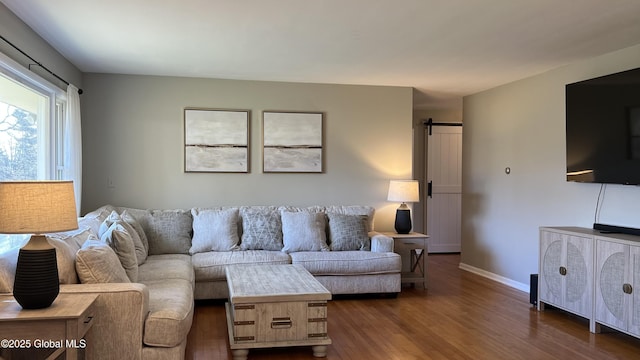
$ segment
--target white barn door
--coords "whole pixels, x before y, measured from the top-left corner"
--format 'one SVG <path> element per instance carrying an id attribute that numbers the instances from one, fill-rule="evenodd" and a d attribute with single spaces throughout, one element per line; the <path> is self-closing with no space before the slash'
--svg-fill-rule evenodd
<path id="1" fill-rule="evenodd" d="M 462 128 L 461 124 L 432 123 L 430 119 L 425 130 L 427 168 L 426 181 L 428 190 L 424 192 L 426 199 L 426 230 L 429 237 L 429 252 L 440 253 L 461 252 L 461 234 L 462 160 Z"/>

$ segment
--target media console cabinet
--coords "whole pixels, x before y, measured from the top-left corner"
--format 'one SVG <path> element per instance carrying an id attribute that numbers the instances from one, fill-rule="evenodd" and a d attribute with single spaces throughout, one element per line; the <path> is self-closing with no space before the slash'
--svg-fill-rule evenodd
<path id="1" fill-rule="evenodd" d="M 540 236 L 538 291 L 538 310 L 544 310 L 545 303 L 588 319 L 590 324 L 590 331 L 595 333 L 600 332 L 601 325 L 640 338 L 640 236 L 612 233 L 604 233 L 593 229 L 577 227 L 540 227 Z"/>

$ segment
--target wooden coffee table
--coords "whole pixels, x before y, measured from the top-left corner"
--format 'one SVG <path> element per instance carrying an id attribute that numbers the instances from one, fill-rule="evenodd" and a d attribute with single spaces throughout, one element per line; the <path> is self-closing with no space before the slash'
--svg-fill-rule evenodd
<path id="1" fill-rule="evenodd" d="M 312 346 L 314 357 L 326 357 L 327 346 L 332 343 L 327 333 L 327 301 L 331 299 L 331 293 L 300 265 L 234 265 L 226 267 L 226 277 L 229 289 L 229 301 L 226 305 L 227 322 L 230 346 L 235 360 L 246 360 L 250 348 L 263 348 L 297 346 Z"/>

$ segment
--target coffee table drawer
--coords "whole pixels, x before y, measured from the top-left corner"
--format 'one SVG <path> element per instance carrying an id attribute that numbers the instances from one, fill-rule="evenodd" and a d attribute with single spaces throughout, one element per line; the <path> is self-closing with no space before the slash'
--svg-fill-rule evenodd
<path id="1" fill-rule="evenodd" d="M 234 340 L 238 343 L 265 342 L 280 342 L 313 339 L 327 339 L 327 301 L 315 301 L 313 302 L 279 302 L 273 303 L 239 304 L 233 305 L 233 316 Z"/>

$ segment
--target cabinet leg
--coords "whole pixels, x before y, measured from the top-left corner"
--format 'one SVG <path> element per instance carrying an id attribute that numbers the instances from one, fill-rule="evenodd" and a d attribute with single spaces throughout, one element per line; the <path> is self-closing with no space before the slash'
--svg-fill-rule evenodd
<path id="1" fill-rule="evenodd" d="M 232 350 L 233 360 L 247 360 L 248 355 L 249 351 L 248 349 L 239 349 L 237 350 Z"/>
<path id="2" fill-rule="evenodd" d="M 593 321 L 593 323 L 590 330 L 594 333 L 601 333 L 603 329 L 601 324 L 600 326 L 600 324 Z"/>
<path id="3" fill-rule="evenodd" d="M 313 356 L 316 357 L 326 357 L 327 353 L 327 348 L 329 348 L 325 345 L 315 345 L 317 346 L 312 346 Z"/>

